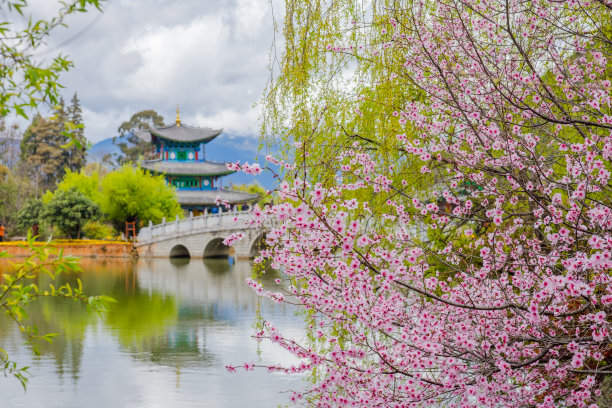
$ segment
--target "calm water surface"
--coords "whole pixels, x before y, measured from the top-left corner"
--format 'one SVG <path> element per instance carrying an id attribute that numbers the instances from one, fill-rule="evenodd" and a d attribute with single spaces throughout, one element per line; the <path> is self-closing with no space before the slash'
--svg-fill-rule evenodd
<path id="1" fill-rule="evenodd" d="M 30 366 L 31 377 L 25 392 L 16 379 L 0 377 L 0 392 L 3 407 L 274 407 L 288 403 L 288 394 L 284 390 L 304 388 L 304 377 L 268 373 L 264 370 L 231 374 L 225 370 L 224 365 L 247 362 L 288 363 L 294 362 L 291 356 L 276 346 L 264 342 L 259 344 L 251 338 L 257 309 L 287 333 L 302 337 L 302 320 L 294 315 L 294 309 L 258 298 L 244 282 L 250 275 L 250 264 L 243 260 L 232 266 L 223 259 L 182 261 L 161 260 L 130 262 L 83 261 L 84 272 L 79 275 L 88 294 L 107 294 L 119 301 L 101 318 L 75 303 L 54 299 L 44 299 L 28 309 L 31 320 L 42 332 L 61 332 L 51 345 L 43 345 L 40 356 L 33 356 L 16 327 L 4 317 L 0 319 L 0 343 L 19 364 Z M 269 285 L 273 285 L 274 276 L 269 276 Z M 0 269 L 7 269 L 6 264 L 0 264 Z M 76 277 L 72 276 L 65 279 L 76 281 Z"/>

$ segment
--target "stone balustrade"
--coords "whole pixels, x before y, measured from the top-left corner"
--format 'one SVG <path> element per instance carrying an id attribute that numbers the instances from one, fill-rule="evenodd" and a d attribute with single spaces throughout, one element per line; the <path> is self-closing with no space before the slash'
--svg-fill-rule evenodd
<path id="1" fill-rule="evenodd" d="M 175 238 L 182 236 L 212 231 L 229 230 L 243 230 L 249 228 L 248 222 L 251 218 L 250 210 L 244 210 L 240 211 L 232 210 L 234 211 L 221 212 L 214 214 L 210 214 L 205 211 L 203 214 L 194 217 L 191 211 L 187 218 L 180 219 L 178 215 L 174 221 L 168 222 L 164 218 L 160 224 L 154 225 L 150 222 L 148 226 L 141 229 L 137 237 L 137 241 L 136 246 L 148 245 L 154 242 Z"/>

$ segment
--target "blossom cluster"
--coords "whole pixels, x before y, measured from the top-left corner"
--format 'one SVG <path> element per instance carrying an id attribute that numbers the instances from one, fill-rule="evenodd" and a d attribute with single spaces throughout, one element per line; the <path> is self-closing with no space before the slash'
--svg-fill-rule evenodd
<path id="1" fill-rule="evenodd" d="M 278 301 L 290 299 L 308 309 L 310 341 L 302 344 L 284 336 L 269 322 L 258 334 L 295 354 L 302 362 L 297 366 L 268 368 L 290 373 L 316 370 L 316 382 L 293 399 L 316 407 L 431 406 L 466 407 L 596 407 L 612 401 L 603 385 L 612 373 L 612 196 L 611 192 L 612 122 L 608 56 L 612 43 L 584 28 L 594 15 L 612 16 L 610 3 L 582 1 L 478 1 L 444 0 L 433 3 L 417 2 L 410 8 L 392 11 L 384 33 L 390 40 L 361 48 L 370 58 L 388 58 L 392 79 L 403 78 L 425 97 L 409 101 L 396 112 L 398 148 L 433 184 L 412 190 L 357 142 L 347 148 L 335 159 L 334 179 L 327 183 L 309 183 L 307 169 L 280 185 L 277 204 L 255 210 L 254 224 L 266 228 L 266 248 L 257 260 L 283 272 L 290 284 L 286 297 L 264 289 L 259 282 L 249 282 L 258 293 Z M 344 46 L 329 44 L 325 52 L 347 52 Z M 386 204 L 373 210 L 368 204 L 375 199 Z"/>
<path id="2" fill-rule="evenodd" d="M 226 163 L 226 167 L 230 170 L 237 171 L 242 171 L 248 174 L 254 175 L 258 175 L 262 173 L 262 169 L 258 163 L 250 164 L 248 162 L 244 163 L 241 166 L 239 162 L 233 163 L 229 162 L 231 163 Z"/>

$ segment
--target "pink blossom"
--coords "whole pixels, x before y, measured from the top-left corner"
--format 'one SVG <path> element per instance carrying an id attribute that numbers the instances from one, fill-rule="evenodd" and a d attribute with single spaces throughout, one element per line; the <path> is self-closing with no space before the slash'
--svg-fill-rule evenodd
<path id="1" fill-rule="evenodd" d="M 371 407 L 445 406 L 454 407 L 585 407 L 594 403 L 611 349 L 608 311 L 612 302 L 612 208 L 608 197 L 612 144 L 607 45 L 594 34 L 600 21 L 589 16 L 610 14 L 603 2 L 506 2 L 494 1 L 397 4 L 394 10 L 368 10 L 378 18 L 357 27 L 338 22 L 327 50 L 341 51 L 348 76 L 354 64 L 360 69 L 353 95 L 339 94 L 332 84 L 304 82 L 302 92 L 309 97 L 298 126 L 288 129 L 303 145 L 284 144 L 288 156 L 296 157 L 297 163 L 281 162 L 290 171 L 280 184 L 273 205 L 254 210 L 254 224 L 266 230 L 267 247 L 257 260 L 281 271 L 291 285 L 286 294 L 268 290 L 272 282 L 249 281 L 250 288 L 273 301 L 297 303 L 303 308 L 309 335 L 306 340 L 289 336 L 265 322 L 256 335 L 291 353 L 300 364 L 268 365 L 271 372 L 316 372 L 313 382 L 292 396 L 296 405 Z M 396 23 L 384 42 L 368 41 L 354 30 L 368 27 L 374 39 L 384 20 Z M 303 157 L 314 140 L 325 141 L 330 157 Z M 295 94 L 292 81 L 279 82 L 272 99 Z M 329 55 L 311 54 L 324 79 Z M 330 109 L 331 98 L 318 99 L 318 95 L 332 95 L 343 103 Z M 368 90 L 386 87 L 384 100 Z M 379 70 L 371 78 L 368 64 Z M 284 106 L 297 106 L 292 98 Z"/>

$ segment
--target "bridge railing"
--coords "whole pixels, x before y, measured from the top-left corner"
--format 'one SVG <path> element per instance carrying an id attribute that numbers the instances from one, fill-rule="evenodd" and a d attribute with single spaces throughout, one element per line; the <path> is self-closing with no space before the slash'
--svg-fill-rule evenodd
<path id="1" fill-rule="evenodd" d="M 164 217 L 161 224 L 153 225 L 150 221 L 148 226 L 141 229 L 137 238 L 139 243 L 143 243 L 189 234 L 195 232 L 220 228 L 235 228 L 240 225 L 245 225 L 251 218 L 250 210 L 239 211 L 235 211 L 222 212 L 214 214 L 209 214 L 205 211 L 203 214 L 194 217 L 191 211 L 188 217 L 181 219 L 178 217 L 173 221 L 167 223 Z"/>

